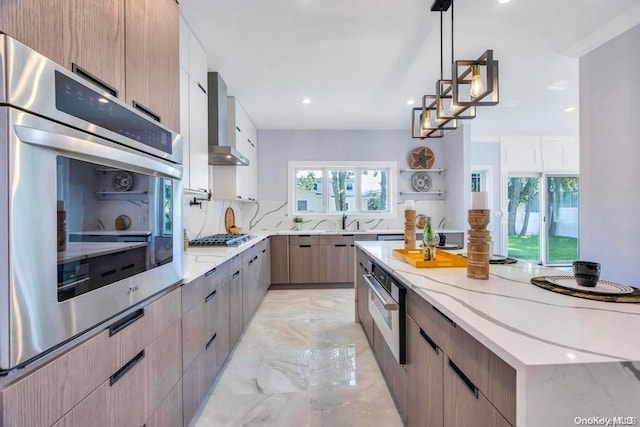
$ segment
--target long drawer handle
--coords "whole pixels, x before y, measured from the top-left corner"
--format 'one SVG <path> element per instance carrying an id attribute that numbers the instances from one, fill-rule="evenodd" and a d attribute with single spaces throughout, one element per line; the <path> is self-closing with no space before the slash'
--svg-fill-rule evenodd
<path id="1" fill-rule="evenodd" d="M 207 92 L 205 88 L 198 82 L 197 85 L 201 90 L 204 94 L 207 94 Z"/>
<path id="2" fill-rule="evenodd" d="M 310 245 L 299 245 L 300 248 L 309 248 L 312 246 Z"/>
<path id="3" fill-rule="evenodd" d="M 232 279 L 233 279 L 237 278 L 240 274 L 240 271 L 238 271 L 234 273 L 232 277 Z"/>
<path id="4" fill-rule="evenodd" d="M 374 277 L 368 274 L 362 276 L 367 283 L 370 289 L 374 294 L 383 304 L 384 309 L 390 311 L 399 311 L 399 304 L 394 301 L 388 294 L 386 290 L 381 286 Z"/>
<path id="5" fill-rule="evenodd" d="M 116 383 L 138 364 L 145 356 L 145 350 L 143 350 L 139 353 L 132 359 L 128 362 L 120 369 L 110 377 L 110 386 L 112 386 Z"/>
<path id="6" fill-rule="evenodd" d="M 311 237 L 311 235 L 304 234 L 300 234 L 300 235 L 297 236 L 299 237 Z"/>
<path id="7" fill-rule="evenodd" d="M 438 309 L 436 307 L 432 306 L 433 309 L 448 322 L 454 327 L 456 327 L 457 326 L 455 322 Z"/>
<path id="8" fill-rule="evenodd" d="M 217 268 L 213 268 L 213 269 L 208 271 L 208 272 L 205 273 L 205 277 L 207 277 L 214 273 L 215 273 Z"/>
<path id="9" fill-rule="evenodd" d="M 158 122 L 161 122 L 161 117 L 148 108 L 146 107 L 134 100 L 132 104 L 134 108 L 140 111 L 148 116 L 154 120 Z"/>
<path id="10" fill-rule="evenodd" d="M 114 269 L 115 270 L 111 270 L 101 273 L 100 276 L 104 278 L 104 277 L 112 275 L 116 273 L 118 271 Z"/>
<path id="11" fill-rule="evenodd" d="M 341 236 L 346 237 L 354 237 L 354 235 L 352 234 L 344 234 Z"/>
<path id="12" fill-rule="evenodd" d="M 478 398 L 478 389 L 475 385 L 460 369 L 451 359 L 449 359 L 448 364 L 459 377 L 465 384 L 469 389 L 476 399 Z"/>
<path id="13" fill-rule="evenodd" d="M 118 93 L 117 89 L 116 89 L 79 66 L 75 63 L 72 63 L 72 72 L 99 87 L 113 96 L 117 97 Z"/>
<path id="14" fill-rule="evenodd" d="M 121 271 L 127 270 L 135 267 L 135 264 L 131 264 L 121 267 Z"/>
<path id="15" fill-rule="evenodd" d="M 112 336 L 116 334 L 124 329 L 144 317 L 145 313 L 144 307 L 133 312 L 116 322 L 109 326 L 109 335 Z"/>
<path id="16" fill-rule="evenodd" d="M 345 247 L 348 245 L 344 244 L 334 244 L 334 247 Z"/>
<path id="17" fill-rule="evenodd" d="M 207 349 L 212 345 L 215 340 L 217 336 L 217 332 L 216 334 L 214 334 L 212 338 L 207 342 L 205 346 L 205 350 L 209 350 Z"/>
<path id="18" fill-rule="evenodd" d="M 215 290 L 210 293 L 210 294 L 205 297 L 205 303 L 209 302 L 212 299 L 216 296 L 217 290 Z"/>
<path id="19" fill-rule="evenodd" d="M 430 338 L 422 328 L 420 328 L 420 334 L 425 341 L 429 344 L 436 353 L 437 354 L 439 354 L 439 348 L 435 342 Z"/>

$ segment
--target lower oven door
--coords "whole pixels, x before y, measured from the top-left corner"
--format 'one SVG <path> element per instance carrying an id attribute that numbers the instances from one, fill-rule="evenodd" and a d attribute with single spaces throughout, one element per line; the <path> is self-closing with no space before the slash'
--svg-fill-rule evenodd
<path id="1" fill-rule="evenodd" d="M 6 263 L 0 270 L 8 272 L 0 281 L 0 369 L 7 370 L 21 365 L 170 286 L 182 281 L 183 256 L 182 243 L 182 171 L 180 166 L 43 118 L 8 107 L 0 107 L 1 131 L 8 135 L 4 147 L 0 136 L 0 146 L 7 154 L 7 180 L 0 179 L 0 192 L 7 201 L 0 204 L 8 218 L 0 227 L 0 236 L 8 236 L 0 245 L 1 260 Z M 96 230 L 100 223 L 114 230 L 125 215 L 131 220 L 130 228 L 150 233 L 148 241 L 132 242 L 71 242 L 68 233 Z"/>
<path id="2" fill-rule="evenodd" d="M 377 281 L 372 275 L 364 275 L 363 277 L 369 286 L 368 295 L 368 310 L 385 341 L 388 347 L 400 365 L 405 363 L 405 353 L 402 348 L 404 344 L 404 335 L 403 330 L 405 310 L 404 305 L 397 302 L 392 297 Z"/>

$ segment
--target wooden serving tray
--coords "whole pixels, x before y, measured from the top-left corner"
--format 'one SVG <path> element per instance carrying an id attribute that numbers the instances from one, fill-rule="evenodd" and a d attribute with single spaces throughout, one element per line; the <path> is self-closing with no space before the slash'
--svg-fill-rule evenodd
<path id="1" fill-rule="evenodd" d="M 440 268 L 463 267 L 467 267 L 467 260 L 465 257 L 442 250 L 437 250 L 437 259 L 434 261 L 424 261 L 423 258 L 421 249 L 393 249 L 393 255 L 407 263 L 417 268 Z"/>

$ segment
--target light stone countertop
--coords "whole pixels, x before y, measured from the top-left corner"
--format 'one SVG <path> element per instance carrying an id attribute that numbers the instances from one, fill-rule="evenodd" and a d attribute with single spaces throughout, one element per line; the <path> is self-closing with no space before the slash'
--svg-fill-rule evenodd
<path id="1" fill-rule="evenodd" d="M 401 247 L 398 242 L 367 241 L 355 243 L 425 300 L 449 317 L 466 331 L 517 370 L 517 422 L 519 426 L 573 425 L 575 416 L 640 416 L 640 344 L 638 339 L 640 328 L 640 304 L 598 302 L 554 293 L 532 285 L 530 279 L 537 276 L 562 275 L 566 272 L 520 261 L 512 265 L 490 265 L 490 280 L 477 280 L 466 278 L 466 268 L 447 268 L 417 269 L 392 255 L 392 249 Z"/>

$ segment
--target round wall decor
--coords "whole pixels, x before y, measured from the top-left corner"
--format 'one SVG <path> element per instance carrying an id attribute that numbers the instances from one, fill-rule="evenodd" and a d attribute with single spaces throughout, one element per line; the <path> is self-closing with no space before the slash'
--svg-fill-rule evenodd
<path id="1" fill-rule="evenodd" d="M 411 169 L 429 169 L 433 166 L 435 159 L 434 154 L 431 149 L 425 146 L 421 146 L 423 147 L 418 147 L 412 150 L 408 157 L 408 164 Z"/>
<path id="2" fill-rule="evenodd" d="M 414 191 L 419 192 L 426 192 L 430 190 L 432 186 L 432 180 L 429 174 L 425 172 L 416 172 L 412 177 L 411 183 Z"/>
<path id="3" fill-rule="evenodd" d="M 111 181 L 112 187 L 114 191 L 127 191 L 131 189 L 134 183 L 134 179 L 132 174 L 126 171 L 117 171 L 113 176 Z"/>

